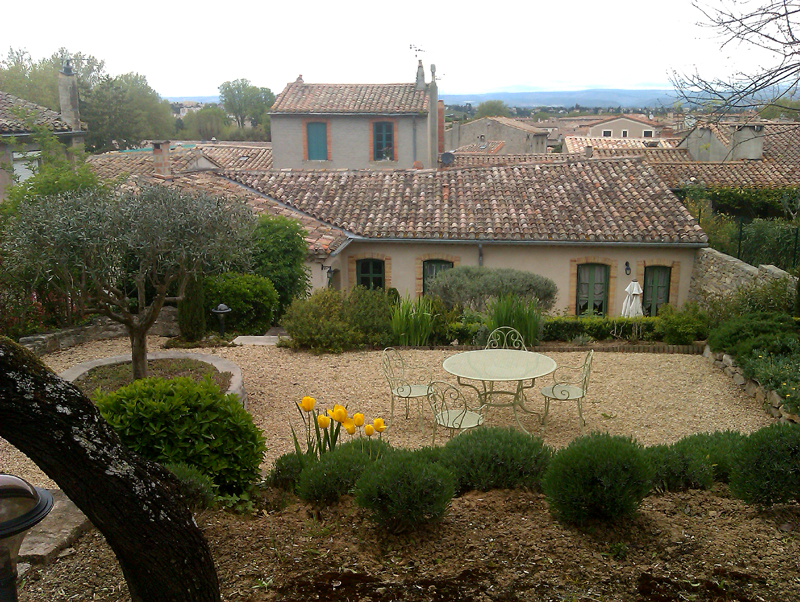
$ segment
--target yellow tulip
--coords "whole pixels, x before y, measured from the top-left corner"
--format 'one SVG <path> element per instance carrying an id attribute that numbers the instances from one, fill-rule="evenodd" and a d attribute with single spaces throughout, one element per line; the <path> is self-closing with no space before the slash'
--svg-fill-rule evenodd
<path id="1" fill-rule="evenodd" d="M 308 412 L 312 411 L 314 407 L 315 403 L 315 399 L 309 396 L 304 396 L 301 401 L 301 405 L 302 409 Z"/>
<path id="2" fill-rule="evenodd" d="M 363 414 L 361 413 L 357 413 L 353 415 L 353 421 L 355 425 L 355 426 L 359 427 L 363 426 L 364 422 L 365 419 Z"/>
<path id="3" fill-rule="evenodd" d="M 355 433 L 356 427 L 353 421 L 353 420 L 350 419 L 343 421 L 343 425 L 345 429 L 348 434 L 352 435 Z"/>
<path id="4" fill-rule="evenodd" d="M 340 423 L 344 423 L 347 419 L 347 411 L 343 406 L 339 405 L 335 405 L 333 412 L 333 419 Z"/>
<path id="5" fill-rule="evenodd" d="M 368 424 L 364 426 L 364 431 L 367 436 L 370 437 L 374 434 L 374 429 L 373 425 L 369 424 Z"/>
<path id="6" fill-rule="evenodd" d="M 373 425 L 375 429 L 378 433 L 382 433 L 386 428 L 386 427 L 382 418 L 375 418 L 373 421 Z"/>
<path id="7" fill-rule="evenodd" d="M 320 428 L 324 429 L 328 427 L 330 423 L 330 418 L 324 415 L 320 414 L 317 418 L 317 423 Z"/>

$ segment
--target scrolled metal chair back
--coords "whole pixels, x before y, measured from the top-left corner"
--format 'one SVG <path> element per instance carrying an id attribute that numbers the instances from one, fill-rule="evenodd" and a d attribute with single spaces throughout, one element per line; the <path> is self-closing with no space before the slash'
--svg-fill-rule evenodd
<path id="1" fill-rule="evenodd" d="M 586 355 L 581 375 L 581 388 L 585 394 L 587 392 L 590 380 L 592 362 L 593 360 L 594 350 L 589 350 Z"/>
<path id="2" fill-rule="evenodd" d="M 460 429 L 469 409 L 465 398 L 461 390 L 449 383 L 438 381 L 434 381 L 430 386 L 428 394 L 428 400 L 434 416 L 450 413 L 449 428 Z"/>
<path id="3" fill-rule="evenodd" d="M 485 349 L 511 349 L 527 351 L 524 341 L 523 335 L 515 329 L 507 326 L 495 328 L 490 334 Z"/>

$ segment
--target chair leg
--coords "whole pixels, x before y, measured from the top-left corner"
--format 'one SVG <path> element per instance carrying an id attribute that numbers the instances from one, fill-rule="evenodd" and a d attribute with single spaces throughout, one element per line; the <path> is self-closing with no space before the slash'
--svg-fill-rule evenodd
<path id="1" fill-rule="evenodd" d="M 584 433 L 584 427 L 586 423 L 585 419 L 583 418 L 582 411 L 582 407 L 581 398 L 577 398 L 577 405 L 579 417 L 579 422 L 581 433 L 582 436 Z"/>
<path id="2" fill-rule="evenodd" d="M 544 428 L 546 425 L 548 415 L 549 411 L 550 401 L 548 397 L 544 396 L 545 403 L 544 408 L 544 412 L 541 419 L 541 423 Z"/>

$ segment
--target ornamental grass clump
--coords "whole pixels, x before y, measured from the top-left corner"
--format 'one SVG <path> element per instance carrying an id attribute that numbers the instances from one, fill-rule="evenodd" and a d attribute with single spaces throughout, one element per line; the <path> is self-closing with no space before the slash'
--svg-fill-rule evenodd
<path id="1" fill-rule="evenodd" d="M 653 473 L 641 446 L 631 438 L 600 433 L 595 433 L 573 440 L 568 446 L 555 454 L 545 472 L 541 483 L 551 511 L 559 521 L 570 524 L 583 525 L 592 519 L 611 520 L 633 516 L 643 499 L 650 490 Z"/>
<path id="2" fill-rule="evenodd" d="M 540 490 L 540 481 L 553 453 L 540 438 L 533 437 L 511 428 L 480 428 L 465 433 L 448 441 L 441 453 L 441 464 L 453 472 L 456 478 L 456 490 L 458 494 L 474 489 L 485 491 L 502 488 L 525 488 L 535 491 Z"/>
<path id="3" fill-rule="evenodd" d="M 730 490 L 737 497 L 749 503 L 765 506 L 800 501 L 800 425 L 789 423 L 777 423 L 752 433 L 742 441 L 734 462 L 730 480 Z"/>
<path id="4" fill-rule="evenodd" d="M 415 300 L 405 297 L 399 300 L 393 309 L 391 319 L 391 327 L 394 341 L 399 345 L 406 346 L 423 346 L 428 344 L 434 329 L 436 317 L 433 310 L 433 304 L 430 297 L 424 296 Z"/>
<path id="5" fill-rule="evenodd" d="M 356 483 L 354 492 L 357 505 L 370 510 L 372 519 L 392 534 L 421 528 L 441 520 L 449 508 L 455 489 L 455 476 L 446 468 L 427 459 L 423 455 L 403 450 L 387 454 L 365 471 Z"/>

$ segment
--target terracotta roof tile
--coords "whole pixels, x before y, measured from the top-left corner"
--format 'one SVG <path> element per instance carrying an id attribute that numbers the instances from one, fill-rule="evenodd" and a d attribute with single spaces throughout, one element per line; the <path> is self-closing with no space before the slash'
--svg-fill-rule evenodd
<path id="1" fill-rule="evenodd" d="M 779 163 L 768 161 L 733 161 L 724 163 L 714 162 L 669 162 L 653 163 L 652 167 L 670 188 L 681 188 L 690 183 L 707 187 L 733 187 L 750 189 L 761 188 L 776 188 L 800 186 L 800 164 L 787 162 Z"/>
<path id="2" fill-rule="evenodd" d="M 44 125 L 56 132 L 68 132 L 73 130 L 62 118 L 60 114 L 45 107 L 24 100 L 7 93 L 0 91 L 0 134 L 8 135 L 29 133 L 31 131 L 24 118 L 19 113 L 32 116 L 36 125 Z"/>
<path id="3" fill-rule="evenodd" d="M 327 114 L 419 114 L 428 112 L 428 96 L 424 90 L 417 90 L 414 83 L 384 84 L 308 84 L 300 80 L 288 84 L 284 90 L 278 95 L 270 110 L 272 114 L 287 114 L 304 113 Z"/>
<path id="4" fill-rule="evenodd" d="M 427 170 L 318 172 L 285 170 L 267 173 L 227 173 L 228 177 L 321 221 L 370 239 L 419 239 L 564 242 L 702 244 L 708 240 L 694 219 L 647 164 L 639 160 L 621 159 L 615 160 L 529 164 L 439 171 Z"/>
<path id="5" fill-rule="evenodd" d="M 459 147 L 453 152 L 462 153 L 477 153 L 490 154 L 497 153 L 505 145 L 505 141 L 490 141 L 483 143 L 473 143 Z"/>
<path id="6" fill-rule="evenodd" d="M 583 158 L 583 153 L 566 154 L 552 153 L 510 154 L 488 154 L 484 151 L 476 153 L 474 152 L 463 152 L 460 150 L 455 153 L 455 161 L 448 169 L 469 167 L 492 166 L 492 165 L 499 166 L 526 163 L 543 163 L 564 162 L 570 159 Z"/>
<path id="7" fill-rule="evenodd" d="M 225 169 L 244 170 L 267 170 L 272 169 L 272 146 L 249 146 L 218 143 L 216 144 L 198 144 L 196 148 L 201 149 L 204 154 Z"/>
<path id="8" fill-rule="evenodd" d="M 622 138 L 600 137 L 572 136 L 564 136 L 564 151 L 570 153 L 583 152 L 586 146 L 591 146 L 595 149 L 635 149 L 654 148 L 649 145 L 657 145 L 655 148 L 676 148 L 681 139 L 677 138 Z"/>

